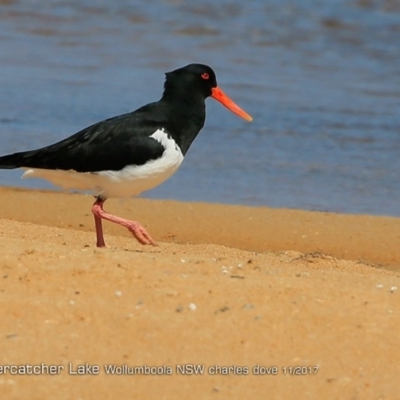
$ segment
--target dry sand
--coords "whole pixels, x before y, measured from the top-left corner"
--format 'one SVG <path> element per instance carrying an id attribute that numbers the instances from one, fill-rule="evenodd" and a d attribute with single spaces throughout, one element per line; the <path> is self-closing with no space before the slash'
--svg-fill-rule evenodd
<path id="1" fill-rule="evenodd" d="M 143 223 L 158 242 L 158 247 L 141 246 L 122 228 L 105 222 L 106 249 L 96 249 L 90 196 L 1 188 L 0 193 L 0 303 L 2 319 L 0 333 L 0 399 L 9 399 L 374 399 L 399 399 L 400 315 L 400 218 L 344 215 L 304 211 L 134 199 L 125 201 L 111 200 L 106 203 L 107 210 Z M 185 364 L 205 365 L 203 374 L 183 375 L 178 368 Z M 111 364 L 129 367 L 131 373 L 137 366 L 136 374 L 106 374 L 105 368 Z M 158 367 L 162 375 L 146 374 L 150 367 Z M 264 375 L 257 374 L 257 366 L 264 366 Z M 50 365 L 60 373 L 50 376 Z"/>

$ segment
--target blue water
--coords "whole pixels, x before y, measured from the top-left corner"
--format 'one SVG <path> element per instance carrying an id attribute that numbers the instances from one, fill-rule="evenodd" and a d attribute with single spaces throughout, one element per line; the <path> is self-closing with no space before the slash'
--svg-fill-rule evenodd
<path id="1" fill-rule="evenodd" d="M 238 118 L 210 98 L 207 102 L 207 122 L 176 175 L 158 188 L 144 194 L 145 197 L 240 204 L 400 216 L 400 0 L 352 0 L 318 1 L 272 0 L 183 2 L 174 0 L 156 1 L 122 1 L 0 0 L 0 153 L 4 154 L 43 146 L 59 140 L 99 120 L 133 110 L 161 96 L 164 73 L 192 62 L 207 63 L 215 69 L 219 84 L 234 100 L 255 118 L 251 124 Z M 42 180 L 20 180 L 21 171 L 0 171 L 0 185 L 46 188 L 53 187 Z"/>

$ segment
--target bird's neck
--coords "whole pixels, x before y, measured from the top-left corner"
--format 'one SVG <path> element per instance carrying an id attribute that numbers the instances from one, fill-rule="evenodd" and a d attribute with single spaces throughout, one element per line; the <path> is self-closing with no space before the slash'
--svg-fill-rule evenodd
<path id="1" fill-rule="evenodd" d="M 168 109 L 169 130 L 171 135 L 179 146 L 184 156 L 185 155 L 191 144 L 198 134 L 204 125 L 205 119 L 205 99 L 201 96 L 190 93 L 180 93 L 175 91 L 171 96 L 166 90 L 162 98 L 161 102 L 167 105 Z"/>

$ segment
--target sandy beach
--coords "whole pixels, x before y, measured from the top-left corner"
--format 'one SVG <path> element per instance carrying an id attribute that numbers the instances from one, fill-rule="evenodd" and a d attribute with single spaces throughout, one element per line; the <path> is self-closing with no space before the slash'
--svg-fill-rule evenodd
<path id="1" fill-rule="evenodd" d="M 104 223 L 107 249 L 96 249 L 93 218 L 90 212 L 92 197 L 79 194 L 0 188 L 0 247 L 1 285 L 0 392 L 3 399 L 128 399 L 250 399 L 398 399 L 398 361 L 400 354 L 400 218 L 360 215 L 345 215 L 320 212 L 139 199 L 107 201 L 106 210 L 141 222 L 159 244 L 155 247 L 141 246 L 121 227 Z"/>

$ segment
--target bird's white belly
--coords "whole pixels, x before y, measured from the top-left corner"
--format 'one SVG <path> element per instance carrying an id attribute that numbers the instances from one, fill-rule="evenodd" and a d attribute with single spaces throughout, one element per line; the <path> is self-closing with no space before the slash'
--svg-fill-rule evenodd
<path id="1" fill-rule="evenodd" d="M 157 186 L 173 175 L 178 169 L 184 158 L 182 152 L 173 139 L 169 138 L 163 129 L 156 131 L 151 137 L 160 142 L 165 149 L 163 155 L 159 158 L 138 166 L 134 165 L 128 165 L 119 171 L 107 170 L 96 172 L 88 172 L 82 173 L 71 170 L 61 170 L 39 169 L 35 168 L 29 169 L 23 174 L 23 178 L 43 178 L 64 189 L 72 189 L 90 191 L 96 196 L 101 195 L 106 198 L 113 197 L 128 197 L 135 196 L 141 193 Z"/>

